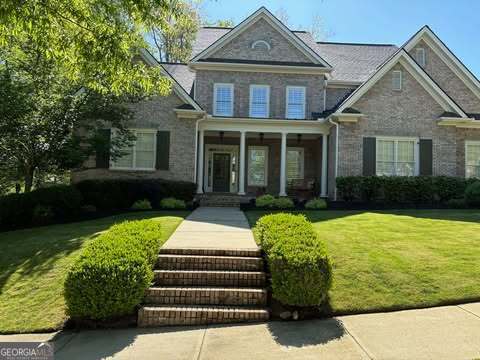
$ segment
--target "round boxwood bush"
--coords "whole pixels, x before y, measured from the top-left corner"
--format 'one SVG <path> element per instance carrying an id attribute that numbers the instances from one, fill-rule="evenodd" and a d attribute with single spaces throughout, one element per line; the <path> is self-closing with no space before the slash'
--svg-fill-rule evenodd
<path id="1" fill-rule="evenodd" d="M 303 215 L 283 214 L 275 214 L 262 217 L 257 223 L 254 230 L 256 237 L 266 254 L 272 279 L 272 296 L 283 304 L 297 306 L 321 306 L 325 301 L 332 282 L 332 265 L 327 253 L 325 246 L 318 237 L 312 225 Z"/>
<path id="2" fill-rule="evenodd" d="M 152 220 L 143 220 L 139 221 L 128 221 L 114 226 L 87 245 L 80 256 L 70 270 L 65 281 L 64 294 L 66 302 L 68 315 L 74 319 L 104 320 L 134 313 L 136 306 L 141 303 L 145 292 L 153 279 L 153 266 L 156 260 L 160 244 L 160 224 Z"/>
<path id="3" fill-rule="evenodd" d="M 276 209 L 289 209 L 294 208 L 294 203 L 290 198 L 286 197 L 280 197 L 275 199 L 272 206 Z"/>
<path id="4" fill-rule="evenodd" d="M 186 204 L 184 200 L 181 200 L 173 198 L 164 198 L 166 199 L 162 199 L 160 203 L 160 207 L 164 209 L 184 209 L 186 208 Z"/>
<path id="5" fill-rule="evenodd" d="M 480 207 L 480 181 L 476 181 L 467 186 L 466 190 L 465 191 L 465 199 L 467 204 L 472 207 Z"/>
<path id="6" fill-rule="evenodd" d="M 327 209 L 327 204 L 325 200 L 320 198 L 315 198 L 310 200 L 305 204 L 305 208 L 311 210 Z"/>
<path id="7" fill-rule="evenodd" d="M 137 200 L 132 206 L 132 210 L 151 210 L 152 208 L 150 201 L 148 199 L 145 199 L 141 200 Z"/>
<path id="8" fill-rule="evenodd" d="M 258 196 L 260 197 L 256 198 L 255 203 L 256 207 L 263 208 L 269 208 L 273 207 L 273 204 L 275 200 L 275 197 L 271 195 L 267 194 L 266 195 Z"/>

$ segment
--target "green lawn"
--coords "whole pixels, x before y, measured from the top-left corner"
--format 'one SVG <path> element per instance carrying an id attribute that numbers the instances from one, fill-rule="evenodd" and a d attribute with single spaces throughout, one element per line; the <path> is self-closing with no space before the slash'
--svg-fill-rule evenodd
<path id="1" fill-rule="evenodd" d="M 473 301 L 480 301 L 480 210 L 406 210 L 404 211 L 363 212 L 357 211 L 310 211 L 304 212 L 313 223 L 321 239 L 325 241 L 334 263 L 334 282 L 330 294 L 330 304 L 335 314 L 339 314 L 401 309 L 432 306 Z M 251 211 L 246 213 L 252 226 L 264 212 Z"/>
<path id="2" fill-rule="evenodd" d="M 63 294 L 63 283 L 69 268 L 81 251 L 83 246 L 114 224 L 126 220 L 152 218 L 162 223 L 163 229 L 161 237 L 165 241 L 188 213 L 184 211 L 174 212 L 145 212 L 124 214 L 95 220 L 0 233 L 0 333 L 19 332 L 28 332 L 52 330 L 61 327 L 66 318 Z"/>

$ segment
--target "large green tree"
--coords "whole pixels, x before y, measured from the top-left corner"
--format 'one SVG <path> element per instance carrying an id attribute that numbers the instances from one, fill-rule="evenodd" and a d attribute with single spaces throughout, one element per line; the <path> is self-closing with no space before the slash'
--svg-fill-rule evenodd
<path id="1" fill-rule="evenodd" d="M 21 54 L 22 46 L 27 43 L 35 44 L 39 56 L 51 60 L 58 72 L 70 80 L 99 92 L 119 94 L 141 92 L 165 94 L 169 91 L 169 82 L 163 79 L 158 68 L 145 66 L 142 62 L 131 62 L 132 54 L 139 53 L 147 44 L 143 36 L 151 27 L 162 28 L 168 26 L 165 17 L 157 15 L 167 13 L 175 17 L 178 0 L 3 0 L 0 3 L 0 47 L 13 51 L 17 49 Z M 178 14 L 179 22 L 182 18 L 182 14 Z"/>
<path id="2" fill-rule="evenodd" d="M 188 61 L 191 55 L 193 41 L 200 25 L 200 18 L 198 6 L 201 5 L 199 1 L 184 2 L 182 1 L 173 1 L 167 11 L 159 11 L 158 16 L 162 18 L 161 26 L 154 25 L 151 29 L 150 34 L 156 49 L 156 54 L 160 61 L 165 62 L 184 62 Z"/>
<path id="3" fill-rule="evenodd" d="M 7 51 L 0 51 L 0 58 L 4 60 L 0 64 L 0 151 L 1 157 L 0 177 L 10 181 L 19 180 L 24 183 L 26 192 L 31 190 L 36 176 L 47 173 L 57 173 L 79 166 L 96 148 L 103 145 L 97 129 L 109 125 L 119 128 L 119 134 L 112 146 L 112 156 L 121 155 L 121 147 L 133 139 L 127 127 L 131 114 L 127 107 L 123 104 L 136 98 L 98 92 L 84 87 L 80 88 L 61 71 L 58 71 L 54 60 L 44 58 L 33 44 L 25 44 L 21 56 L 15 56 Z"/>

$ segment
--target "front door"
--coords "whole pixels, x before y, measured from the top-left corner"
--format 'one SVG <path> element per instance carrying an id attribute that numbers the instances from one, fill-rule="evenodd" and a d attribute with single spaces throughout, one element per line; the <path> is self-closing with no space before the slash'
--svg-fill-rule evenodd
<path id="1" fill-rule="evenodd" d="M 213 192 L 230 192 L 230 154 L 226 153 L 213 153 Z"/>

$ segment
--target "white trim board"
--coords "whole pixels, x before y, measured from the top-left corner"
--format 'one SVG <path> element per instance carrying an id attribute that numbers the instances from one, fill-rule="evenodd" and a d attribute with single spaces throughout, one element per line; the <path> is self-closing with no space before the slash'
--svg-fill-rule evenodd
<path id="1" fill-rule="evenodd" d="M 400 49 L 397 53 L 386 62 L 361 86 L 356 89 L 342 104 L 334 114 L 338 115 L 347 108 L 352 106 L 374 85 L 398 63 L 400 63 L 423 87 L 442 107 L 446 111 L 450 111 L 458 113 L 462 117 L 468 117 L 462 109 L 440 88 L 410 56 L 404 49 Z"/>
<path id="2" fill-rule="evenodd" d="M 403 46 L 406 51 L 410 51 L 422 40 L 426 43 L 439 58 L 454 72 L 475 95 L 480 99 L 480 82 L 470 71 L 437 36 L 428 26 L 424 26 Z"/>
<path id="3" fill-rule="evenodd" d="M 259 20 L 263 19 L 269 23 L 273 27 L 288 41 L 301 52 L 315 63 L 320 64 L 331 70 L 332 68 L 328 63 L 291 31 L 280 21 L 263 6 L 230 31 L 221 37 L 215 42 L 195 56 L 191 61 L 194 62 L 207 57 L 236 37 Z"/>

